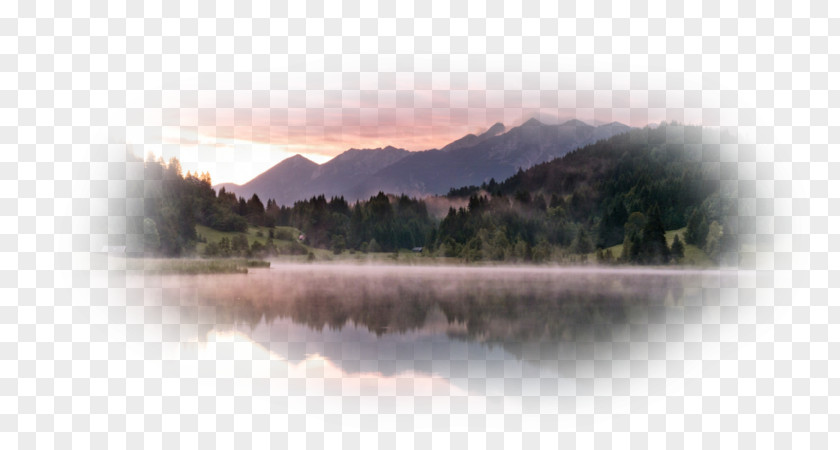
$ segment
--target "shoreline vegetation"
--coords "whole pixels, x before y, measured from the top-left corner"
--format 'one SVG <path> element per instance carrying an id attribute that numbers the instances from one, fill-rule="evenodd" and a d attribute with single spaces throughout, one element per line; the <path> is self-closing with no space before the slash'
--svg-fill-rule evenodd
<path id="1" fill-rule="evenodd" d="M 235 258 L 215 258 L 211 259 L 203 258 L 125 258 L 124 263 L 127 271 L 142 271 L 148 274 L 159 274 L 164 275 L 168 274 L 189 275 L 235 273 L 248 273 L 248 268 L 270 268 L 270 261 Z"/>
<path id="2" fill-rule="evenodd" d="M 247 274 L 252 269 L 280 268 L 292 265 L 325 265 L 435 267 L 469 268 L 478 269 L 484 268 L 515 267 L 526 269 L 572 269 L 579 268 L 611 270 L 640 270 L 645 269 L 666 272 L 680 272 L 737 269 L 715 265 L 691 265 L 647 266 L 624 264 L 604 264 L 593 262 L 516 263 L 480 261 L 466 263 L 459 259 L 448 257 L 421 256 L 404 254 L 395 257 L 394 254 L 381 253 L 364 255 L 343 255 L 320 260 L 308 260 L 304 257 L 273 258 L 269 260 L 252 260 L 236 258 L 120 258 L 126 271 L 139 271 L 151 275 L 197 275 L 220 274 Z"/>
<path id="3" fill-rule="evenodd" d="M 266 204 L 255 193 L 248 199 L 212 186 L 209 174 L 183 174 L 178 160 L 147 159 L 144 163 L 144 209 L 131 224 L 125 247 L 129 256 L 152 256 L 169 262 L 151 264 L 152 270 L 176 273 L 246 273 L 251 261 L 267 260 L 412 263 L 567 265 L 608 265 L 717 267 L 738 265 L 736 193 L 720 181 L 720 174 L 702 163 L 716 155 L 707 154 L 711 147 L 702 145 L 710 130 L 676 124 L 663 124 L 656 128 L 636 129 L 576 150 L 567 155 L 520 171 L 500 183 L 492 179 L 484 184 L 451 189 L 448 194 L 425 198 L 380 193 L 370 199 L 349 202 L 342 196 L 327 198 L 322 195 L 287 206 L 268 199 Z M 445 215 L 430 215 L 427 202 L 451 204 Z"/>
<path id="4" fill-rule="evenodd" d="M 326 249 L 313 248 L 301 243 L 294 243 L 304 250 L 284 254 L 260 255 L 254 254 L 242 256 L 206 256 L 205 251 L 208 244 L 239 235 L 250 242 L 252 247 L 266 246 L 268 235 L 264 227 L 250 227 L 247 233 L 228 233 L 197 226 L 198 233 L 206 242 L 198 243 L 194 254 L 177 257 L 143 256 L 122 258 L 127 270 L 141 270 L 148 274 L 170 275 L 246 273 L 252 268 L 266 268 L 291 264 L 337 264 L 420 266 L 504 267 L 514 265 L 529 268 L 566 268 L 581 267 L 626 269 L 647 267 L 665 270 L 703 270 L 728 268 L 715 263 L 699 248 L 691 244 L 685 245 L 683 258 L 666 265 L 649 266 L 625 263 L 614 257 L 605 258 L 603 254 L 621 254 L 622 244 L 580 255 L 564 254 L 538 262 L 505 260 L 497 261 L 479 259 L 473 260 L 425 251 L 417 252 L 405 249 L 392 252 L 362 252 L 346 249 L 339 253 Z M 682 240 L 686 229 L 666 231 L 666 238 L 670 243 L 678 235 Z"/>

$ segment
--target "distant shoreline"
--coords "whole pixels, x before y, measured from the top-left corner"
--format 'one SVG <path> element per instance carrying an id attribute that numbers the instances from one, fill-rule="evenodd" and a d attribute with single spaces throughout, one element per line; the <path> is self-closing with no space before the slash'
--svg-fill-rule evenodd
<path id="1" fill-rule="evenodd" d="M 233 258 L 111 258 L 123 262 L 117 266 L 129 271 L 139 271 L 154 275 L 195 275 L 248 273 L 251 269 L 310 268 L 323 268 L 358 267 L 387 269 L 394 268 L 431 268 L 496 269 L 534 271 L 551 271 L 559 269 L 570 271 L 613 273 L 641 273 L 673 274 L 724 272 L 738 272 L 744 270 L 738 267 L 720 266 L 704 266 L 673 264 L 656 266 L 625 264 L 574 263 L 550 262 L 541 263 L 525 262 L 517 263 L 480 261 L 466 262 L 456 258 L 421 256 L 406 257 L 402 254 L 395 259 L 392 254 L 377 254 L 354 258 L 338 258 L 307 261 L 305 257 L 298 257 L 259 259 Z"/>

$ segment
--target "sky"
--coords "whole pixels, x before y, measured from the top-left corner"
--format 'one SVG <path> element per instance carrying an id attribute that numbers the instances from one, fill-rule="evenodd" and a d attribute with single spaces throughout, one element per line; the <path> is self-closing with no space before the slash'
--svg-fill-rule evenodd
<path id="1" fill-rule="evenodd" d="M 632 94 L 610 96 L 601 100 L 602 107 L 592 107 L 597 101 L 596 95 L 567 92 L 568 98 L 533 95 L 526 91 L 508 93 L 500 96 L 491 91 L 445 90 L 403 91 L 367 91 L 355 96 L 342 92 L 306 92 L 300 106 L 288 106 L 295 99 L 264 93 L 268 100 L 256 107 L 250 99 L 237 105 L 214 104 L 180 109 L 161 130 L 160 145 L 151 147 L 151 153 L 165 158 L 178 157 L 185 171 L 209 172 L 214 184 L 223 182 L 244 183 L 286 158 L 300 154 L 320 164 L 351 148 L 377 148 L 391 146 L 416 151 L 439 148 L 467 134 L 479 134 L 497 122 L 503 123 L 508 129 L 534 117 L 545 123 L 556 123 L 575 118 L 591 124 L 618 122 L 639 127 L 665 120 L 676 120 L 692 123 L 704 121 L 702 116 L 690 117 L 682 110 L 677 111 L 664 108 L 633 108 Z M 560 108 L 561 101 L 571 105 L 587 103 L 590 107 Z M 644 92 L 636 103 L 646 103 L 648 92 Z"/>
<path id="2" fill-rule="evenodd" d="M 178 55 L 160 60 L 166 76 L 143 75 L 144 87 L 162 90 L 160 128 L 128 136 L 126 141 L 158 156 L 179 158 L 185 170 L 209 172 L 214 182 L 244 183 L 284 159 L 298 153 L 320 164 L 348 149 L 393 146 L 413 151 L 438 148 L 469 133 L 478 133 L 499 121 L 511 128 L 535 116 L 547 121 L 576 118 L 585 122 L 621 122 L 634 127 L 669 120 L 714 126 L 735 124 L 739 111 L 766 100 L 737 88 L 755 72 L 755 58 L 737 56 L 738 31 L 714 21 L 701 21 L 705 10 L 700 3 L 674 9 L 667 1 L 644 4 L 541 1 L 524 4 L 496 1 L 447 2 L 437 0 L 414 2 L 328 2 L 327 6 L 307 2 L 263 3 L 244 8 L 243 15 L 261 18 L 253 21 L 217 21 L 201 19 L 206 16 L 231 17 L 238 13 L 230 2 L 181 4 L 180 15 L 195 16 L 197 22 L 164 22 L 165 31 Z M 693 17 L 686 23 L 665 20 L 670 14 Z M 724 15 L 737 17 L 739 10 L 728 3 Z M 774 51 L 763 42 L 761 52 Z M 719 42 L 708 38 L 726 34 Z"/>

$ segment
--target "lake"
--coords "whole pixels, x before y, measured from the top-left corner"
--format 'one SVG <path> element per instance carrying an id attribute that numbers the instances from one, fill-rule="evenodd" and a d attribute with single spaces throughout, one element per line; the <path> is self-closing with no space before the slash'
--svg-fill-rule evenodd
<path id="1" fill-rule="evenodd" d="M 469 396 L 501 406 L 512 400 L 544 406 L 545 397 L 558 409 L 558 398 L 591 395 L 598 390 L 592 380 L 602 377 L 630 379 L 647 376 L 647 362 L 669 359 L 669 344 L 696 340 L 707 308 L 720 306 L 722 289 L 738 286 L 736 272 L 620 268 L 489 267 L 276 264 L 267 269 L 251 269 L 248 274 L 145 277 L 146 302 L 153 297 L 167 312 L 160 319 L 170 324 L 168 341 L 179 341 L 177 352 L 204 361 L 234 360 L 235 364 L 228 371 L 231 379 L 262 379 L 268 392 L 313 397 L 401 398 L 407 396 Z"/>

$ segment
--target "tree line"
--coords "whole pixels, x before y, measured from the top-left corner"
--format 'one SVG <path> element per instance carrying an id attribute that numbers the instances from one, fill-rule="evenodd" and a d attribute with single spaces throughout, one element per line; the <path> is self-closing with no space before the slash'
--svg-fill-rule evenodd
<path id="1" fill-rule="evenodd" d="M 206 173 L 196 174 L 183 174 L 178 158 L 171 158 L 169 162 L 149 157 L 144 164 L 144 215 L 143 224 L 144 250 L 149 253 L 177 256 L 192 252 L 198 242 L 204 239 L 196 233 L 196 225 L 200 224 L 220 231 L 245 232 L 249 225 L 267 225 L 271 222 L 259 197 L 255 195 L 248 200 L 221 189 L 218 193 L 212 188 L 210 176 Z M 229 243 L 231 254 L 240 255 L 241 242 Z"/>
<path id="2" fill-rule="evenodd" d="M 307 243 L 316 247 L 328 248 L 338 253 L 346 249 L 351 249 L 366 252 L 386 252 L 423 247 L 435 225 L 423 201 L 403 195 L 398 196 L 388 195 L 381 192 L 365 201 L 360 201 L 350 206 L 343 197 L 334 197 L 328 200 L 322 195 L 306 200 L 295 202 L 292 207 L 281 206 L 278 210 L 275 224 L 283 226 L 290 226 L 304 231 Z"/>
<path id="3" fill-rule="evenodd" d="M 296 202 L 292 207 L 280 206 L 271 198 L 266 204 L 255 194 L 247 200 L 221 188 L 218 193 L 212 187 L 209 174 L 183 174 L 179 161 L 173 157 L 168 163 L 160 159 L 149 158 L 145 162 L 145 212 L 143 222 L 144 250 L 149 253 L 170 256 L 178 256 L 193 253 L 197 243 L 206 239 L 196 233 L 196 225 L 201 224 L 216 230 L 243 233 L 251 226 L 273 227 L 288 226 L 302 230 L 304 242 L 312 246 L 331 249 L 337 253 L 347 249 L 375 252 L 389 252 L 405 248 L 423 247 L 435 224 L 422 201 L 404 196 L 395 196 L 382 193 L 351 205 L 342 197 L 327 199 L 323 195 Z M 279 252 L 273 240 L 295 242 L 300 238 L 279 230 L 270 230 L 266 243 L 255 242 L 249 246 L 244 234 L 208 243 L 205 251 L 208 256 L 240 256 Z M 308 251 L 302 246 L 286 246 L 287 253 L 304 253 Z"/>
<path id="4" fill-rule="evenodd" d="M 681 261 L 687 244 L 697 246 L 716 262 L 731 256 L 735 245 L 735 193 L 721 190 L 720 175 L 702 162 L 716 160 L 719 146 L 703 144 L 722 140 L 720 134 L 703 128 L 676 124 L 663 124 L 655 128 L 636 129 L 581 148 L 562 157 L 519 172 L 498 184 L 494 179 L 482 185 L 450 189 L 448 198 L 469 197 L 468 207 L 450 210 L 437 229 L 433 246 L 446 255 L 472 260 L 507 260 L 522 261 L 575 260 L 594 251 L 600 263 L 619 262 L 639 264 L 662 264 Z M 685 242 L 677 235 L 671 243 L 665 241 L 665 231 L 686 227 Z M 604 249 L 621 244 L 621 251 L 614 254 Z"/>
<path id="5" fill-rule="evenodd" d="M 270 198 L 265 205 L 256 193 L 247 200 L 223 189 L 215 193 L 208 174 L 182 174 L 179 161 L 146 160 L 145 166 L 147 185 L 144 231 L 146 250 L 167 255 L 189 254 L 201 238 L 195 234 L 196 223 L 221 231 L 245 232 L 249 226 L 291 226 L 304 232 L 306 244 L 335 251 L 390 252 L 402 249 L 422 248 L 425 254 L 455 257 L 470 261 L 543 261 L 574 260 L 593 252 L 604 263 L 664 264 L 681 260 L 688 243 L 705 251 L 712 260 L 721 261 L 735 245 L 735 193 L 721 191 L 720 176 L 704 166 L 715 146 L 703 145 L 714 137 L 701 127 L 664 124 L 655 128 L 638 129 L 586 146 L 557 159 L 518 172 L 506 180 L 452 189 L 447 197 L 467 199 L 467 207 L 451 208 L 442 220 L 431 218 L 423 201 L 403 195 L 379 194 L 351 204 L 342 197 L 325 198 L 324 194 L 283 207 Z M 213 255 L 242 253 L 243 242 L 207 245 Z M 665 231 L 685 227 L 684 240 L 665 241 Z M 604 249 L 621 244 L 621 251 L 614 254 Z"/>

